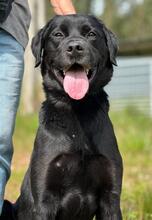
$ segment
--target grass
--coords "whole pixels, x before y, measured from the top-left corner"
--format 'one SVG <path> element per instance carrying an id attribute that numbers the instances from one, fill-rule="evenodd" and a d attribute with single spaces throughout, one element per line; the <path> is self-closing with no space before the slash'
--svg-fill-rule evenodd
<path id="1" fill-rule="evenodd" d="M 120 113 L 110 114 L 115 128 L 116 135 L 118 140 L 119 147 L 123 158 L 124 164 L 124 174 L 123 183 L 122 200 L 122 204 L 124 220 L 152 220 L 152 208 L 151 204 L 152 200 L 152 120 L 146 116 L 132 109 L 128 109 L 125 111 Z"/>
<path id="2" fill-rule="evenodd" d="M 34 114 L 35 115 L 27 115 L 23 116 L 19 115 L 17 116 L 15 133 L 14 136 L 14 154 L 12 164 L 12 174 L 10 179 L 7 185 L 6 192 L 6 198 L 7 198 L 12 201 L 15 201 L 18 196 L 20 192 L 20 188 L 22 180 L 27 169 L 30 159 L 31 152 L 33 147 L 36 130 L 38 126 L 38 116 Z"/>
<path id="3" fill-rule="evenodd" d="M 122 207 L 124 220 L 152 220 L 152 152 L 152 119 L 144 115 L 133 109 L 130 108 L 122 112 L 115 113 L 111 113 L 111 118 L 113 122 L 120 150 L 123 158 L 124 164 L 124 172 L 123 185 L 121 205 Z M 19 195 L 20 185 L 28 165 L 36 131 L 38 124 L 38 120 L 37 115 L 33 115 L 24 116 L 18 115 L 16 123 L 16 129 L 14 137 L 14 147 L 15 151 L 12 164 L 12 174 L 6 189 L 6 198 L 14 202 Z"/>

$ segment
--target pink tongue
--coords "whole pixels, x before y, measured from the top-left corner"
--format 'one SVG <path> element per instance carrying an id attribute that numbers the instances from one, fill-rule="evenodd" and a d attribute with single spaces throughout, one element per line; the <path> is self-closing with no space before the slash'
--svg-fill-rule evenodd
<path id="1" fill-rule="evenodd" d="M 67 71 L 65 76 L 63 85 L 64 87 L 65 92 L 73 99 L 74 99 L 78 100 L 83 98 L 86 94 L 88 90 L 89 86 L 89 84 L 87 76 L 85 71 L 79 71 L 81 70 L 74 71 L 70 70 L 72 71 Z"/>

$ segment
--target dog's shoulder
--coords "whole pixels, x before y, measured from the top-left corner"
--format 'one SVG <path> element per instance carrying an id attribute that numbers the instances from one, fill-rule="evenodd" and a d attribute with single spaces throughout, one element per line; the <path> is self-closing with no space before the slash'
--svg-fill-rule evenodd
<path id="1" fill-rule="evenodd" d="M 96 107 L 99 106 L 100 110 L 107 114 L 108 114 L 110 107 L 108 94 L 105 92 L 103 88 L 101 89 L 100 89 L 96 95 L 93 97 L 95 97 L 94 100 L 94 104 Z"/>

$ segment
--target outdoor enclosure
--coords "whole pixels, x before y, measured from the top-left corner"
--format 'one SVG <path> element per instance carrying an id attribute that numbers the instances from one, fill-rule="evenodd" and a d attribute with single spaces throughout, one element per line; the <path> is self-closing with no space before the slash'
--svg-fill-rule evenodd
<path id="1" fill-rule="evenodd" d="M 127 107 L 134 107 L 138 109 L 144 113 L 149 115 L 152 116 L 152 57 L 126 57 L 122 58 L 118 58 L 118 66 L 114 68 L 114 75 L 112 80 L 106 88 L 106 90 L 109 96 L 112 110 L 118 110 L 118 111 L 122 110 Z"/>

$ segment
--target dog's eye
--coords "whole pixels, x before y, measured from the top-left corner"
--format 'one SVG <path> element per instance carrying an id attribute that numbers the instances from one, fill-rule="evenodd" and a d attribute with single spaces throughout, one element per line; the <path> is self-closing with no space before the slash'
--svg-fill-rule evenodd
<path id="1" fill-rule="evenodd" d="M 96 33 L 92 31 L 90 31 L 87 36 L 90 37 L 95 37 L 96 35 Z"/>
<path id="2" fill-rule="evenodd" d="M 57 32 L 53 34 L 55 37 L 63 37 L 64 36 L 63 33 L 59 32 Z"/>

